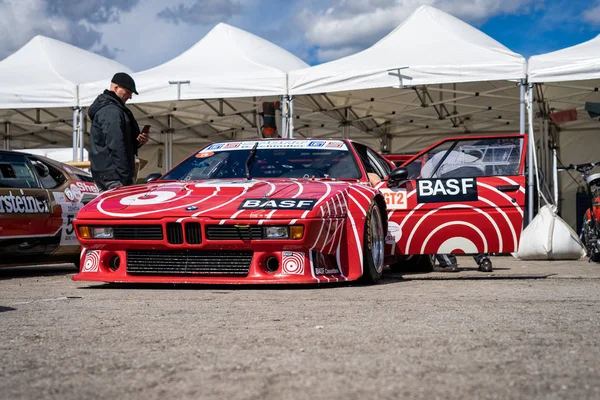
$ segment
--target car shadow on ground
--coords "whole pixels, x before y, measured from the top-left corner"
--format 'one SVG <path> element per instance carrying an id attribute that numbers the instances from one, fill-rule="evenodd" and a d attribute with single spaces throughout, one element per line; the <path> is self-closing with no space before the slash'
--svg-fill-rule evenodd
<path id="1" fill-rule="evenodd" d="M 459 267 L 457 272 L 446 272 L 424 271 L 409 271 L 411 270 L 403 271 L 394 271 L 389 273 L 390 276 L 395 277 L 405 276 L 412 275 L 426 275 L 434 273 L 439 274 L 450 275 L 454 275 L 459 274 L 462 272 L 469 272 L 482 274 L 487 274 L 502 271 L 509 271 L 513 268 L 494 267 L 492 272 L 487 272 L 487 273 L 479 271 L 477 267 Z"/>
<path id="2" fill-rule="evenodd" d="M 4 267 L 0 268 L 0 280 L 3 280 L 19 278 L 26 278 L 47 276 L 68 275 L 77 273 L 78 269 L 74 264 L 58 264 L 54 265 L 30 266 L 18 266 Z"/>
<path id="3" fill-rule="evenodd" d="M 377 286 L 393 284 L 404 281 L 403 277 L 384 273 L 384 275 L 378 283 L 372 285 L 363 283 L 359 281 L 345 282 L 333 282 L 316 284 L 253 284 L 249 283 L 231 284 L 188 284 L 156 283 L 101 283 L 93 285 L 78 287 L 81 289 L 87 289 L 96 290 L 100 289 L 109 290 L 115 289 L 138 290 L 220 290 L 239 291 L 262 290 L 303 290 L 326 289 L 335 289 L 340 288 Z"/>

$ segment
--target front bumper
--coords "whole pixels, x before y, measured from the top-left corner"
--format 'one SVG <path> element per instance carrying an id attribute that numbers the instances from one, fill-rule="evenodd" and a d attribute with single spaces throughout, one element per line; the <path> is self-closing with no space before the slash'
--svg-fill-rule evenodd
<path id="1" fill-rule="evenodd" d="M 206 234 L 208 225 L 214 226 L 218 221 L 200 221 L 201 239 L 188 240 L 186 227 L 181 230 L 184 234 L 177 244 L 169 243 L 173 235 L 166 235 L 160 240 L 90 240 L 80 239 L 83 247 L 80 272 L 72 278 L 77 281 L 86 281 L 146 283 L 205 283 L 209 284 L 284 283 L 322 283 L 343 281 L 360 277 L 362 271 L 349 271 L 348 258 L 344 251 L 337 251 L 343 245 L 346 234 L 346 219 L 340 218 L 327 220 L 296 220 L 293 225 L 304 225 L 304 238 L 298 240 L 234 239 L 209 239 Z M 79 221 L 75 225 L 115 225 L 114 221 Z M 156 225 L 157 220 L 135 221 L 135 226 Z M 234 225 L 258 225 L 256 220 L 238 221 Z M 291 221 L 270 221 L 263 221 L 269 225 L 288 225 Z M 172 220 L 157 222 L 166 230 Z M 234 226 L 231 222 L 221 224 Z M 128 224 L 123 221 L 118 224 Z"/>

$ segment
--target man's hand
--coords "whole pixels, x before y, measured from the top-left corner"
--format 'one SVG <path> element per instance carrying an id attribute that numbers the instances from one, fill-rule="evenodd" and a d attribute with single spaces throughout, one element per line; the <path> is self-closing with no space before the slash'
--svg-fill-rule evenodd
<path id="1" fill-rule="evenodd" d="M 137 139 L 141 146 L 147 143 L 149 139 L 149 133 L 143 132 L 138 135 Z"/>

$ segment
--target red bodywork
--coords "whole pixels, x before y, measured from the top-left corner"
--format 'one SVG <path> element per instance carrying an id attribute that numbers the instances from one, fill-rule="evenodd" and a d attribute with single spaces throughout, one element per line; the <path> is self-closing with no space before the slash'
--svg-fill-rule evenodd
<path id="1" fill-rule="evenodd" d="M 593 205 L 594 214 L 596 221 L 600 221 L 600 197 L 596 197 L 594 201 L 594 207 Z M 591 217 L 590 210 L 588 209 L 585 214 L 585 218 L 589 220 Z"/>
<path id="2" fill-rule="evenodd" d="M 407 161 L 414 157 L 416 155 L 407 153 L 405 154 L 382 154 L 383 157 L 387 160 L 391 162 L 396 166 L 398 167 L 402 165 Z"/>
<path id="3" fill-rule="evenodd" d="M 370 185 L 366 171 L 360 166 L 361 179 L 300 178 L 212 179 L 186 182 L 178 181 L 160 181 L 143 185 L 121 188 L 104 193 L 80 212 L 74 226 L 118 226 L 138 231 L 136 239 L 118 239 L 104 240 L 79 238 L 83 247 L 81 269 L 75 280 L 115 282 L 228 283 L 323 283 L 359 279 L 363 273 L 363 253 L 366 217 L 371 204 L 377 202 L 385 222 L 384 198 Z M 304 226 L 303 239 L 266 239 L 260 237 L 262 227 L 271 226 Z M 311 203 L 307 209 L 270 209 L 269 200 L 295 202 L 299 205 Z M 350 141 L 322 142 L 337 148 L 337 144 L 345 143 L 354 158 L 359 159 Z M 199 259 L 201 267 L 185 270 L 187 264 Z M 152 228 L 164 233 L 162 237 L 150 237 Z M 278 263 L 277 271 L 268 272 L 268 264 Z M 214 153 L 205 151 L 197 154 L 200 160 Z M 223 147 L 237 148 L 240 142 L 232 142 Z M 120 268 L 114 268 L 115 255 L 120 259 Z M 144 264 L 143 271 L 134 270 L 138 264 Z M 310 162 L 309 158 L 289 162 Z M 257 201 L 263 205 L 254 208 Z"/>
<path id="4" fill-rule="evenodd" d="M 118 189 L 106 194 L 86 207 L 76 220 L 75 225 L 112 226 L 116 224 L 136 226 L 140 231 L 145 226 L 158 224 L 163 232 L 167 232 L 167 226 L 172 223 L 183 225 L 184 238 L 180 244 L 170 244 L 168 236 L 160 240 L 105 241 L 96 245 L 97 240 L 79 239 L 86 250 L 83 255 L 81 272 L 73 279 L 116 282 L 230 283 L 263 283 L 270 282 L 291 283 L 326 282 L 358 279 L 362 274 L 363 235 L 366 211 L 378 192 L 366 185 L 341 182 L 281 179 L 269 181 L 210 181 L 197 184 L 177 182 L 161 183 Z M 242 251 L 254 252 L 247 275 L 242 278 L 234 276 L 223 277 L 198 274 L 194 276 L 155 276 L 127 274 L 125 267 L 113 271 L 109 266 L 109 260 L 117 254 L 124 265 L 128 263 L 128 248 L 153 252 L 167 250 L 196 251 L 212 251 L 227 263 L 233 263 Z M 208 231 L 221 231 L 221 238 L 230 232 L 269 225 L 304 225 L 304 237 L 300 240 L 243 240 L 211 239 Z M 311 210 L 239 210 L 240 204 L 246 199 L 263 199 L 271 196 L 315 200 L 315 207 Z M 191 244 L 188 223 L 198 223 L 202 227 L 200 243 Z M 282 266 L 276 273 L 268 273 L 264 265 L 270 257 L 275 257 Z M 336 271 L 317 271 L 318 267 Z M 317 256 L 323 265 L 315 265 Z"/>
<path id="5" fill-rule="evenodd" d="M 388 254 L 450 254 L 506 253 L 517 251 L 522 227 L 525 202 L 525 180 L 524 171 L 527 137 L 518 135 L 505 135 L 500 138 L 507 140 L 520 140 L 521 154 L 515 162 L 515 170 L 508 176 L 477 176 L 456 178 L 455 181 L 471 184 L 475 192 L 475 196 L 467 201 L 459 197 L 454 200 L 435 202 L 419 201 L 417 187 L 419 183 L 442 181 L 448 182 L 452 179 L 424 179 L 420 176 L 416 179 L 409 179 L 393 190 L 388 189 L 385 181 L 377 186 L 384 194 L 388 210 Z M 426 161 L 428 152 L 449 142 L 496 140 L 500 137 L 470 136 L 446 139 L 424 150 L 404 163 L 402 167 L 407 167 L 412 163 L 422 164 L 420 160 Z"/>
<path id="6" fill-rule="evenodd" d="M 493 150 L 514 150 L 517 160 L 512 163 L 514 171 L 505 177 L 487 168 L 505 164 L 496 160 L 488 161 L 480 144 L 462 145 L 463 141 L 486 140 L 487 136 L 449 139 L 440 143 L 452 154 L 448 141 L 455 140 L 460 151 L 475 150 L 481 153 L 480 160 L 470 164 L 482 166 L 478 176 L 429 178 L 414 177 L 392 185 L 387 179 L 378 182 L 384 169 L 388 175 L 394 168 L 393 164 L 371 150 L 347 140 L 317 141 L 321 147 L 347 146 L 360 169 L 360 179 L 347 179 L 328 174 L 317 177 L 308 173 L 302 178 L 215 179 L 163 181 L 112 190 L 104 193 L 81 210 L 75 222 L 76 227 L 111 227 L 120 233 L 111 239 L 93 239 L 78 237 L 83 247 L 80 272 L 73 280 L 115 282 L 210 283 L 321 283 L 359 279 L 363 274 L 369 210 L 375 205 L 381 210 L 385 239 L 385 259 L 390 264 L 399 255 L 450 253 L 488 253 L 516 251 L 520 235 L 525 197 L 524 159 L 526 136 L 505 135 L 512 144 L 495 147 L 485 145 Z M 302 239 L 267 239 L 260 236 L 264 226 L 304 226 Z M 217 160 L 215 153 L 243 147 L 243 142 L 227 142 L 207 147 L 187 160 Z M 293 140 L 270 141 L 262 148 L 293 148 Z M 414 162 L 436 150 L 436 145 L 411 158 L 404 165 Z M 200 161 L 200 168 L 216 168 L 222 161 L 211 163 Z M 283 161 L 281 165 L 294 162 L 309 163 L 311 159 Z M 295 205 L 283 208 L 275 205 L 279 201 Z M 258 166 L 268 172 L 271 165 L 263 163 Z M 311 204 L 306 208 L 298 208 L 303 204 Z"/>

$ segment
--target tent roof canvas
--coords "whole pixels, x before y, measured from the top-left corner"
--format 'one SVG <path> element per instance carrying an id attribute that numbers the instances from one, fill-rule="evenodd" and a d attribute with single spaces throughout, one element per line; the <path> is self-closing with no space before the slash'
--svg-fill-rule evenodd
<path id="1" fill-rule="evenodd" d="M 297 57 L 269 41 L 227 24 L 221 23 L 216 26 L 191 48 L 173 59 L 153 68 L 133 74 L 140 96 L 134 96 L 129 103 L 142 103 L 166 101 L 282 95 L 286 93 L 286 73 L 292 69 L 304 68 L 308 65 Z M 81 86 L 82 105 L 89 104 L 108 83 L 97 82 Z"/>
<path id="2" fill-rule="evenodd" d="M 528 67 L 528 73 L 529 81 L 534 83 L 549 82 L 574 81 L 596 79 L 600 79 L 600 34 L 594 38 L 590 40 L 580 44 L 556 51 L 540 55 L 530 57 Z"/>
<path id="3" fill-rule="evenodd" d="M 114 73 L 120 71 L 131 72 L 131 70 L 119 63 L 104 57 L 57 40 L 38 35 L 17 51 L 0 62 L 0 109 L 17 108 L 39 108 L 72 107 L 77 105 L 77 85 L 82 83 L 111 77 Z"/>
<path id="4" fill-rule="evenodd" d="M 400 86 L 400 79 L 397 68 L 405 68 L 400 70 L 403 86 L 501 80 L 518 80 L 526 77 L 526 60 L 520 55 L 515 53 L 477 29 L 462 21 L 442 11 L 430 6 L 421 6 L 393 31 L 368 49 L 353 55 L 309 68 L 290 71 L 290 95 L 332 92 L 337 91 Z"/>

